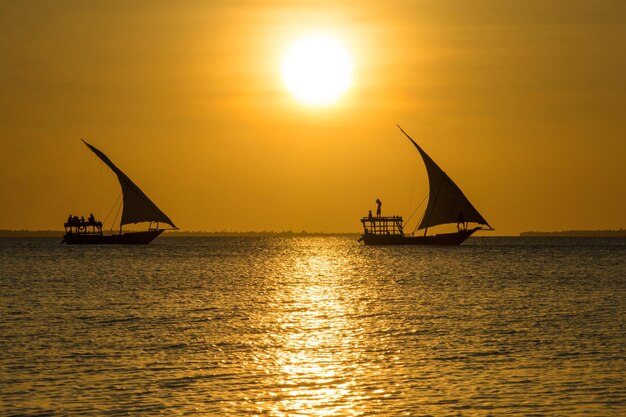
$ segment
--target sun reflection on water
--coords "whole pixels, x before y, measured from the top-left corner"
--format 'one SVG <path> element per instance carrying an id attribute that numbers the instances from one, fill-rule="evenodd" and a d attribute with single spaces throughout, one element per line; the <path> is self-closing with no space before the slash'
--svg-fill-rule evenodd
<path id="1" fill-rule="evenodd" d="M 7 270 L 3 286 L 7 312 L 0 321 L 0 366 L 7 378 L 0 378 L 0 401 L 10 415 L 157 415 L 300 416 L 393 415 L 552 415 L 557 416 L 624 415 L 623 327 L 614 314 L 624 310 L 620 291 L 624 286 L 624 243 L 535 244 L 525 239 L 513 245 L 508 239 L 487 248 L 472 244 L 458 248 L 372 248 L 356 245 L 353 239 L 328 237 L 286 238 L 256 238 L 164 239 L 164 244 L 138 248 L 79 248 L 71 248 L 36 239 L 16 243 L 0 242 L 0 257 Z"/>
<path id="2" fill-rule="evenodd" d="M 360 343 L 354 336 L 355 326 L 348 320 L 352 312 L 348 297 L 341 282 L 346 261 L 330 251 L 317 250 L 315 254 L 293 258 L 293 278 L 289 286 L 277 295 L 283 303 L 290 303 L 290 308 L 282 309 L 280 317 L 275 317 L 280 327 L 276 348 L 266 366 L 269 377 L 275 379 L 274 383 L 279 387 L 276 402 L 266 404 L 271 415 L 359 415 L 363 412 L 355 401 L 359 397 L 353 392 L 354 384 L 350 376 L 354 369 L 354 358 L 350 352 L 355 352 L 354 345 Z M 349 345 L 353 349 L 345 349 Z"/>

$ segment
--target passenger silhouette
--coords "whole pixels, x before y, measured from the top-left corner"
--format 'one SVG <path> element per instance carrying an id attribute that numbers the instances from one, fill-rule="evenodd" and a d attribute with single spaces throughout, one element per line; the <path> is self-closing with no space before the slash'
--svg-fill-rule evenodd
<path id="1" fill-rule="evenodd" d="M 462 228 L 465 229 L 464 218 L 463 214 L 461 211 L 457 219 L 457 229 L 460 231 Z"/>
<path id="2" fill-rule="evenodd" d="M 379 198 L 378 200 L 377 198 L 376 202 L 377 206 L 377 217 L 381 217 L 381 209 L 382 203 Z"/>

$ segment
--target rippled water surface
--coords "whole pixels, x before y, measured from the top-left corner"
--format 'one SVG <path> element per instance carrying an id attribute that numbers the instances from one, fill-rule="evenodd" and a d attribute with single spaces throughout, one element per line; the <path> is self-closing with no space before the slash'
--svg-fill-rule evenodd
<path id="1" fill-rule="evenodd" d="M 562 415 L 626 415 L 626 239 L 474 238 L 461 247 L 364 247 L 345 237 L 238 237 L 232 238 L 161 238 L 143 247 L 76 247 L 60 245 L 58 239 L 0 239 L 0 415 L 144 415 L 167 414 L 294 416 L 323 415 Z"/>

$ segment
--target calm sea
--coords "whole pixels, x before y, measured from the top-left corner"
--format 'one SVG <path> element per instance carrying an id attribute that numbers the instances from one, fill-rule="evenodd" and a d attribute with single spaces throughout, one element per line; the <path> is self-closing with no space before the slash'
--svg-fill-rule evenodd
<path id="1" fill-rule="evenodd" d="M 231 237 L 227 238 L 159 238 L 148 246 L 76 247 L 59 245 L 60 239 L 0 239 L 0 415 L 146 415 L 373 416 L 489 416 L 607 416 L 626 415 L 626 238 L 472 238 L 462 247 L 365 247 L 348 237 Z"/>

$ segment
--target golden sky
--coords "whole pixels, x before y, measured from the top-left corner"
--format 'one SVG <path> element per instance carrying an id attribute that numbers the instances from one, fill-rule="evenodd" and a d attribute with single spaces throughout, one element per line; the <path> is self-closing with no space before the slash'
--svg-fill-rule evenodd
<path id="1" fill-rule="evenodd" d="M 626 228 L 626 3 L 622 1 L 311 1 L 66 1 L 48 2 L 21 0 L 0 4 L 0 229 L 60 229 L 69 212 L 104 218 L 120 192 L 116 177 L 79 141 L 82 137 L 109 155 L 182 230 L 273 230 L 359 232 L 359 218 L 375 207 L 376 198 L 383 200 L 383 214 L 409 216 L 428 192 L 424 166 L 417 152 L 395 126 L 398 122 L 456 182 L 500 236 L 529 230 L 603 229 Z M 318 30 L 332 35 L 344 45 L 353 59 L 354 77 L 351 88 L 333 105 L 313 107 L 300 103 L 284 88 L 279 69 L 284 52 L 294 39 Z"/>

